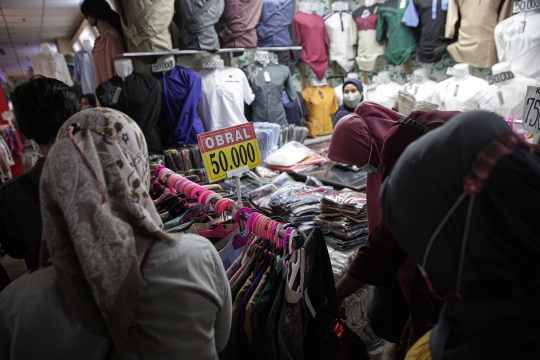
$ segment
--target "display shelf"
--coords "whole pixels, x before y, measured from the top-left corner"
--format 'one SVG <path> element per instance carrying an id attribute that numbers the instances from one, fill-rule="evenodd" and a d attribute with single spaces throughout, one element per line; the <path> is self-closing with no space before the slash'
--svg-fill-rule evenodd
<path id="1" fill-rule="evenodd" d="M 249 48 L 227 48 L 219 49 L 215 51 L 197 50 L 174 50 L 168 51 L 146 52 L 131 52 L 123 53 L 123 57 L 136 57 L 155 56 L 178 55 L 188 55 L 210 53 L 231 53 L 247 51 L 287 51 L 302 50 L 302 46 L 291 46 L 289 47 L 271 47 Z"/>

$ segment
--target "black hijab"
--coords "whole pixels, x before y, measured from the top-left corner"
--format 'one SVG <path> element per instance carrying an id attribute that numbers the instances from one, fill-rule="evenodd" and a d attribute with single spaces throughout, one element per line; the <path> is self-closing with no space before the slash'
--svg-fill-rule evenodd
<path id="1" fill-rule="evenodd" d="M 446 303 L 431 339 L 431 350 L 434 359 L 476 359 L 499 358 L 506 353 L 514 359 L 517 353 L 528 355 L 534 340 L 527 345 L 532 332 L 539 336 L 540 306 L 529 306 L 540 301 L 540 273 L 538 262 L 540 258 L 540 222 L 537 218 L 540 206 L 540 160 L 525 144 L 520 144 L 508 155 L 502 157 L 494 167 L 481 192 L 473 196 L 464 193 L 464 181 L 479 153 L 495 139 L 511 131 L 505 121 L 492 113 L 476 111 L 457 115 L 444 126 L 425 135 L 406 149 L 382 187 L 381 203 L 388 228 L 403 248 L 417 263 L 422 264 L 429 240 L 460 196 L 464 197 L 434 240 L 425 265 L 425 269 L 437 293 L 446 296 L 456 292 L 461 249 L 469 210 L 470 226 L 463 259 L 460 292 L 465 298 Z M 473 207 L 469 207 L 474 197 Z"/>

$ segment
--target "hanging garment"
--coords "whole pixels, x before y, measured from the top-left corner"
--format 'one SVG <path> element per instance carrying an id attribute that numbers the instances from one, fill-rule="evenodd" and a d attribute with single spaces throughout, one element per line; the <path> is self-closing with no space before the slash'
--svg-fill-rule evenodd
<path id="1" fill-rule="evenodd" d="M 452 77 L 437 84 L 434 99 L 434 103 L 438 104 L 440 110 L 447 111 L 458 111 L 479 110 L 478 105 L 474 100 L 476 94 L 480 91 L 488 87 L 487 81 L 470 75 L 467 75 L 463 77 Z"/>
<path id="2" fill-rule="evenodd" d="M 540 63 L 537 56 L 540 52 L 540 27 L 536 25 L 540 24 L 540 10 L 533 10 L 535 11 L 521 12 L 499 23 L 495 28 L 495 40 L 499 62 L 510 62 L 512 72 L 517 75 L 535 79 L 540 81 Z"/>
<path id="3" fill-rule="evenodd" d="M 365 91 L 365 100 L 374 102 L 382 105 L 391 110 L 394 106 L 395 100 L 398 95 L 401 85 L 389 80 L 385 81 L 381 81 L 380 83 L 376 83 L 367 87 Z"/>
<path id="4" fill-rule="evenodd" d="M 284 89 L 291 100 L 296 100 L 296 93 L 288 67 L 271 63 L 265 66 L 259 62 L 255 62 L 242 68 L 255 95 L 255 99 L 252 104 L 253 110 L 252 118 L 254 122 L 270 122 L 282 125 L 287 125 L 287 122 L 282 101 L 282 93 Z"/>
<path id="5" fill-rule="evenodd" d="M 169 25 L 173 19 L 174 9 L 174 0 L 155 0 L 151 1 L 143 0 L 115 0 L 116 9 L 120 16 L 122 23 L 122 28 L 126 40 L 127 50 L 130 52 L 142 52 L 165 51 L 172 49 L 171 36 L 169 29 Z"/>
<path id="6" fill-rule="evenodd" d="M 302 54 L 301 50 L 286 50 L 284 51 L 277 51 L 278 61 L 279 64 L 285 65 L 289 67 L 291 74 L 294 74 L 296 70 L 296 65 L 301 58 Z M 289 33 L 291 41 L 291 46 L 299 46 L 296 36 L 292 22 L 291 22 L 288 28 Z"/>
<path id="7" fill-rule="evenodd" d="M 248 122 L 244 115 L 244 103 L 251 104 L 255 97 L 252 91 L 245 75 L 240 69 L 229 67 L 206 68 L 199 72 L 202 82 L 202 95 L 201 108 L 202 118 L 206 131 L 221 129 Z"/>
<path id="8" fill-rule="evenodd" d="M 369 7 L 364 6 L 360 7 L 353 12 L 353 17 L 357 24 L 358 35 L 357 54 L 356 61 L 360 70 L 365 71 L 374 71 L 377 57 L 383 55 L 386 51 L 386 43 L 379 43 L 376 39 L 379 5 L 380 4 L 376 4 Z"/>
<path id="9" fill-rule="evenodd" d="M 324 16 L 324 21 L 330 45 L 330 61 L 335 61 L 347 72 L 351 71 L 355 62 L 355 51 L 354 46 L 356 46 L 358 34 L 357 33 L 357 25 L 349 11 L 334 11 Z"/>
<path id="10" fill-rule="evenodd" d="M 523 119 L 523 111 L 527 89 L 528 86 L 540 87 L 540 81 L 519 76 L 512 79 L 499 83 L 493 84 L 475 94 L 474 100 L 480 110 L 491 111 L 506 119 L 510 118 Z"/>
<path id="11" fill-rule="evenodd" d="M 175 0 L 175 15 L 174 20 L 179 29 L 180 50 L 215 50 L 219 49 L 219 42 L 218 35 L 215 30 L 214 26 L 219 20 L 224 11 L 224 0 Z"/>
<path id="12" fill-rule="evenodd" d="M 109 107 L 120 111 L 131 117 L 140 127 L 145 137 L 147 144 L 149 153 L 159 153 L 162 149 L 159 133 L 156 126 L 160 115 L 162 91 L 160 83 L 154 78 L 133 72 L 133 73 L 124 79 L 116 76 L 103 83 L 96 89 L 96 93 L 102 106 Z"/>
<path id="13" fill-rule="evenodd" d="M 338 110 L 336 97 L 333 89 L 327 86 L 317 87 L 310 85 L 302 91 L 302 97 L 306 105 L 308 115 L 307 118 L 308 121 L 307 126 L 309 130 L 308 136 L 315 136 L 331 134 L 333 129 L 333 124 L 332 117 Z"/>
<path id="14" fill-rule="evenodd" d="M 97 87 L 102 83 L 115 76 L 116 72 L 114 62 L 124 53 L 124 45 L 122 37 L 112 26 L 96 38 L 92 55 L 94 74 L 94 86 Z"/>
<path id="15" fill-rule="evenodd" d="M 447 39 L 445 35 L 446 19 L 448 6 L 448 2 L 435 0 L 411 0 L 401 21 L 407 26 L 414 28 L 418 27 L 420 30 L 420 38 L 416 54 L 419 61 L 425 63 L 432 63 L 439 62 L 442 58 L 444 52 L 449 44 L 455 41 L 456 37 L 453 39 Z"/>
<path id="16" fill-rule="evenodd" d="M 410 57 L 412 53 L 416 50 L 418 41 L 416 32 L 410 28 L 401 23 L 402 18 L 406 10 L 406 5 L 410 0 L 390 0 L 379 8 L 379 15 L 377 25 L 376 41 L 381 42 L 387 39 L 387 49 L 384 56 L 388 64 L 393 65 L 400 65 L 406 62 Z"/>
<path id="17" fill-rule="evenodd" d="M 264 0 L 260 24 L 257 25 L 258 45 L 260 47 L 291 46 L 292 42 L 289 31 L 289 27 L 293 20 L 295 14 L 296 4 L 294 0 Z"/>
<path id="18" fill-rule="evenodd" d="M 328 66 L 329 42 L 324 23 L 324 19 L 320 16 L 315 14 L 308 14 L 301 12 L 297 12 L 293 18 L 293 23 L 296 35 L 300 46 L 302 46 L 302 61 L 310 66 L 318 78 L 322 79 L 326 72 Z"/>
<path id="19" fill-rule="evenodd" d="M 38 75 L 42 75 L 46 77 L 56 79 L 63 82 L 69 86 L 73 86 L 73 82 L 70 75 L 66 62 L 63 55 L 58 53 L 51 53 L 47 55 L 40 53 L 32 58 L 32 65 L 34 70 L 34 74 Z"/>
<path id="20" fill-rule="evenodd" d="M 197 113 L 197 108 L 202 95 L 202 86 L 201 79 L 198 73 L 192 70 L 178 66 L 164 73 L 159 73 L 155 76 L 162 84 L 163 92 L 161 112 L 161 116 L 165 123 L 169 135 L 168 140 L 174 146 L 180 146 L 186 144 L 197 144 L 197 135 L 204 132 L 204 128 L 202 122 Z"/>
<path id="21" fill-rule="evenodd" d="M 75 53 L 74 58 L 74 71 L 76 75 L 76 80 L 80 83 L 81 87 L 82 94 L 95 94 L 94 79 L 94 72 L 92 62 L 92 53 L 84 50 L 80 50 Z"/>
<path id="22" fill-rule="evenodd" d="M 257 48 L 257 33 L 255 28 L 259 22 L 263 5 L 263 0 L 252 0 L 248 1 L 232 0 L 225 0 L 225 8 L 223 18 L 223 29 L 219 34 L 223 41 L 222 46 L 225 48 Z"/>
<path id="23" fill-rule="evenodd" d="M 303 126 L 302 119 L 307 116 L 307 111 L 305 103 L 300 92 L 296 92 L 296 101 L 291 101 L 288 96 L 286 92 L 283 92 L 282 101 L 283 99 L 283 105 L 285 110 L 287 122 L 291 124 L 299 126 Z"/>
<path id="24" fill-rule="evenodd" d="M 494 37 L 494 29 L 497 24 L 511 15 L 513 2 L 509 0 L 472 1 L 464 0 L 450 0 L 448 9 L 445 36 L 450 39 L 455 38 L 456 26 L 459 20 L 460 25 L 459 29 L 457 42 L 450 44 L 447 49 L 456 61 L 462 63 L 467 63 L 474 67 L 487 68 L 492 67 L 497 61 L 497 55 Z"/>

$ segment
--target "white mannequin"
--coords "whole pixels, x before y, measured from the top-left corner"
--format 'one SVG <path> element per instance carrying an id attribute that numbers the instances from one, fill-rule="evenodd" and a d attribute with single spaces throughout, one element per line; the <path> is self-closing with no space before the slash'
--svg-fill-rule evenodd
<path id="1" fill-rule="evenodd" d="M 123 79 L 121 80 L 123 80 L 133 73 L 133 64 L 131 59 L 119 59 L 114 62 L 117 75 Z"/>
<path id="2" fill-rule="evenodd" d="M 453 70 L 454 70 L 454 74 L 453 76 L 457 78 L 463 78 L 468 76 L 469 74 L 470 76 L 469 68 L 469 64 L 463 63 L 458 64 L 454 65 Z"/>
<path id="3" fill-rule="evenodd" d="M 202 61 L 202 67 L 205 68 L 221 68 L 224 66 L 224 62 L 219 55 L 210 55 L 212 56 L 205 57 Z"/>
<path id="4" fill-rule="evenodd" d="M 343 1 L 336 1 L 332 3 L 332 11 L 347 11 L 349 7 L 349 5 L 347 2 Z"/>
<path id="5" fill-rule="evenodd" d="M 412 76 L 411 81 L 405 84 L 400 90 L 406 92 L 414 97 L 415 103 L 421 102 L 421 101 L 425 102 L 434 103 L 434 94 L 437 83 L 433 81 L 428 78 L 426 69 L 421 68 L 419 69 L 415 69 Z M 401 107 L 397 110 L 402 111 Z"/>
<path id="6" fill-rule="evenodd" d="M 47 56 L 51 55 L 53 52 L 49 44 L 47 43 L 42 43 L 40 47 L 41 47 L 41 53 Z"/>
<path id="7" fill-rule="evenodd" d="M 378 78 L 376 83 L 372 85 L 367 87 L 364 92 L 364 100 L 372 101 L 379 104 L 391 109 L 394 107 L 395 100 L 402 86 L 390 80 L 390 73 L 387 71 L 383 71 L 378 73 Z"/>
<path id="8" fill-rule="evenodd" d="M 82 46 L 83 50 L 87 52 L 91 52 L 93 48 L 90 40 L 83 40 Z"/>
<path id="9" fill-rule="evenodd" d="M 313 13 L 312 12 L 312 7 L 311 3 L 307 2 L 300 2 L 298 7 L 298 11 L 301 12 L 309 14 Z"/>
<path id="10" fill-rule="evenodd" d="M 272 52 L 257 50 L 254 55 L 254 60 L 264 65 L 264 66 L 268 65 L 270 61 L 274 56 Z"/>
<path id="11" fill-rule="evenodd" d="M 358 73 L 352 72 L 347 74 L 346 79 L 359 79 Z"/>
<path id="12" fill-rule="evenodd" d="M 420 84 L 424 82 L 424 81 L 428 79 L 427 73 L 426 69 L 421 68 L 419 69 L 415 69 L 413 72 L 413 79 L 412 81 L 418 84 Z"/>
<path id="13" fill-rule="evenodd" d="M 69 86 L 73 86 L 73 82 L 66 63 L 64 56 L 53 51 L 48 43 L 42 43 L 40 46 L 41 52 L 32 59 L 33 70 L 36 75 L 42 75 L 46 77 L 53 78 L 62 81 Z"/>
<path id="14" fill-rule="evenodd" d="M 438 105 L 440 110 L 447 111 L 460 111 L 479 110 L 478 105 L 474 98 L 478 92 L 489 87 L 486 80 L 470 75 L 469 70 L 469 64 L 456 64 L 453 68 L 454 73 L 452 77 L 437 84 L 434 99 L 434 103 Z"/>
<path id="15" fill-rule="evenodd" d="M 390 73 L 387 71 L 383 71 L 378 73 L 378 83 L 381 84 L 387 84 L 390 80 Z"/>
<path id="16" fill-rule="evenodd" d="M 492 68 L 492 73 L 493 75 L 503 73 L 501 72 L 511 71 L 511 66 L 509 62 L 500 62 L 502 63 L 495 64 Z"/>

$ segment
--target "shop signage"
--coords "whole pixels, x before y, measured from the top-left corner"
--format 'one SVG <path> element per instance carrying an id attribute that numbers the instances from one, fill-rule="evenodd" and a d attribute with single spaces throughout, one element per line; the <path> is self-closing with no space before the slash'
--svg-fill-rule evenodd
<path id="1" fill-rule="evenodd" d="M 152 64 L 152 71 L 153 73 L 160 72 L 165 72 L 170 70 L 174 68 L 175 67 L 174 58 L 173 56 L 172 58 L 170 58 L 166 61 Z"/>
<path id="2" fill-rule="evenodd" d="M 522 0 L 524 1 L 517 0 L 519 1 L 514 1 L 513 8 L 513 13 L 517 13 L 522 12 L 535 10 L 540 8 L 540 0 Z"/>
<path id="3" fill-rule="evenodd" d="M 498 74 L 487 76 L 486 79 L 488 83 L 488 85 L 499 83 L 515 78 L 514 74 L 510 71 L 506 71 Z"/>
<path id="4" fill-rule="evenodd" d="M 540 132 L 540 87 L 528 86 L 526 95 L 525 99 L 524 108 L 523 129 L 524 129 L 534 134 L 534 141 L 537 145 L 538 143 Z"/>
<path id="5" fill-rule="evenodd" d="M 239 174 L 238 171 L 246 171 L 252 168 L 262 165 L 262 160 L 260 155 L 260 151 L 253 123 L 247 123 L 219 130 L 209 132 L 198 135 L 198 142 L 203 158 L 209 181 L 213 182 Z"/>

